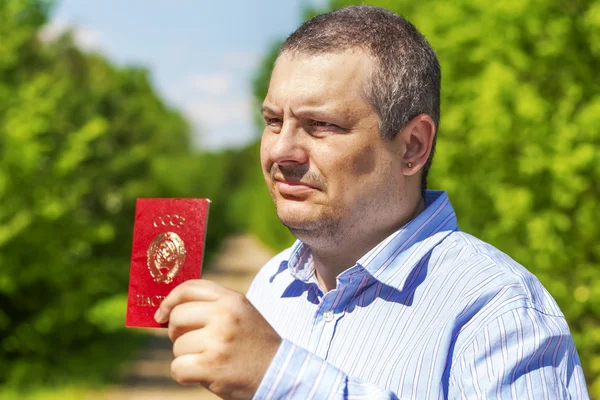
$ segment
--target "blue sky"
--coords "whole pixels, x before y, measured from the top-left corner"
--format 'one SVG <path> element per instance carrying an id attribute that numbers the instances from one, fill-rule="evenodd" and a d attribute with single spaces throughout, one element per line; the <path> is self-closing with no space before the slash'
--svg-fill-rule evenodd
<path id="1" fill-rule="evenodd" d="M 87 51 L 99 51 L 120 65 L 142 65 L 150 70 L 153 82 L 164 101 L 184 112 L 194 128 L 195 143 L 206 149 L 218 149 L 243 145 L 256 137 L 257 133 L 252 121 L 251 79 L 258 64 L 271 43 L 288 35 L 301 23 L 302 10 L 308 5 L 324 6 L 326 0 L 230 0 L 225 2 L 197 0 L 102 0 L 58 0 L 49 23 L 42 31 L 42 35 L 50 39 L 66 29 L 72 29 L 77 44 Z"/>

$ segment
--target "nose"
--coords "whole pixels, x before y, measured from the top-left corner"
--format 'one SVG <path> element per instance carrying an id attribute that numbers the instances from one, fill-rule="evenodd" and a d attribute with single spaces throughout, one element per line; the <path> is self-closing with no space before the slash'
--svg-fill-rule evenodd
<path id="1" fill-rule="evenodd" d="M 284 121 L 281 130 L 277 133 L 270 133 L 271 137 L 270 140 L 271 144 L 269 152 L 271 160 L 281 166 L 303 164 L 308 163 L 308 153 L 305 141 L 300 127 L 292 121 Z"/>

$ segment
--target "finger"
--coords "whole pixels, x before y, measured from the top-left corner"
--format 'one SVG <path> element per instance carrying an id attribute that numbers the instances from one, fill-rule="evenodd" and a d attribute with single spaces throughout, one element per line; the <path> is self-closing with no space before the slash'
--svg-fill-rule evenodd
<path id="1" fill-rule="evenodd" d="M 174 359 L 171 364 L 171 376 L 176 382 L 182 385 L 189 385 L 200 384 L 206 387 L 209 383 L 206 368 L 202 366 L 202 358 L 201 354 L 185 354 Z"/>
<path id="2" fill-rule="evenodd" d="M 210 303 L 194 301 L 176 305 L 171 311 L 169 320 L 168 331 L 169 338 L 173 342 L 180 336 L 192 330 L 200 329 L 207 325 L 214 312 Z"/>
<path id="3" fill-rule="evenodd" d="M 190 331 L 180 336 L 174 341 L 173 348 L 173 354 L 175 358 L 180 357 L 187 354 L 200 354 L 204 353 L 209 345 L 207 342 L 207 333 L 202 329 Z"/>
<path id="4" fill-rule="evenodd" d="M 215 301 L 222 295 L 226 289 L 219 285 L 211 281 L 205 280 L 189 280 L 174 288 L 162 302 L 154 317 L 157 323 L 162 324 L 169 320 L 169 317 L 172 309 L 177 305 L 185 302 L 194 301 Z"/>

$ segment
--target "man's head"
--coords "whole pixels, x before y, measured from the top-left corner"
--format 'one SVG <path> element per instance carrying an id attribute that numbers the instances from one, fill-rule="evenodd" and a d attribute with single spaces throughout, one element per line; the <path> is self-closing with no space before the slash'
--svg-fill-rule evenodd
<path id="1" fill-rule="evenodd" d="M 261 154 L 263 169 L 281 220 L 298 235 L 307 230 L 346 231 L 359 222 L 361 216 L 372 224 L 390 222 L 407 200 L 417 198 L 425 188 L 427 171 L 431 162 L 439 113 L 440 70 L 436 55 L 426 41 L 410 23 L 388 11 L 370 6 L 356 6 L 342 9 L 316 17 L 304 24 L 286 40 L 280 49 L 263 106 L 263 114 L 267 124 L 263 136 Z"/>
<path id="2" fill-rule="evenodd" d="M 439 62 L 434 51 L 426 40 L 411 23 L 399 16 L 385 9 L 364 5 L 343 8 L 316 17 L 306 22 L 290 36 L 281 47 L 278 54 L 295 54 L 314 55 L 328 53 L 335 53 L 349 49 L 362 49 L 374 60 L 374 69 L 364 88 L 364 96 L 380 117 L 380 132 L 383 138 L 392 138 L 414 117 L 422 113 L 429 115 L 438 127 L 440 118 L 440 96 L 441 74 Z M 426 189 L 428 172 L 435 149 L 435 137 L 428 163 L 422 168 L 422 191 Z"/>

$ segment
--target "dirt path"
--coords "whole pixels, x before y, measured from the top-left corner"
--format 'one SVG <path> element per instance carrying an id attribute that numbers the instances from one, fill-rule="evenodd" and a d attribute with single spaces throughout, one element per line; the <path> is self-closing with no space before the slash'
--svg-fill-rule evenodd
<path id="1" fill-rule="evenodd" d="M 203 388 L 197 388 L 183 387 L 175 383 L 171 378 L 169 369 L 172 358 L 171 343 L 166 335 L 166 330 L 148 329 L 149 334 L 153 335 L 147 348 L 142 351 L 137 361 L 133 363 L 129 371 L 124 378 L 122 385 L 111 388 L 102 394 L 90 394 L 89 400 L 98 400 L 102 399 L 113 400 L 211 400 L 219 398 Z M 252 236 L 247 235 L 231 236 L 225 241 L 222 252 L 215 257 L 211 267 L 211 272 L 204 274 L 204 278 L 213 280 L 229 288 L 245 293 L 258 269 L 272 256 L 272 252 L 266 248 Z"/>

